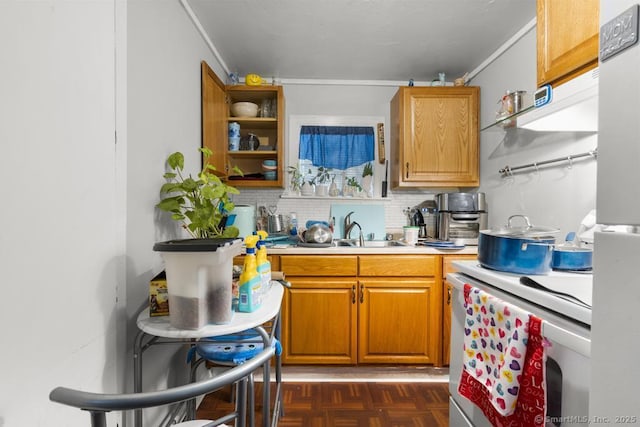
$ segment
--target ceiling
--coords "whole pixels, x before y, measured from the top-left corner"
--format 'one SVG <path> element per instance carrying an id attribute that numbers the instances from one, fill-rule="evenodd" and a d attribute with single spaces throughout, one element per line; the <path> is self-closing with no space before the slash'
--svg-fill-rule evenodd
<path id="1" fill-rule="evenodd" d="M 257 73 L 266 78 L 291 79 L 354 80 L 429 81 L 437 78 L 439 72 L 445 72 L 448 82 L 474 70 L 535 17 L 536 1 L 531 0 L 215 0 L 183 0 L 194 13 L 218 52 L 225 67 L 240 74 Z"/>

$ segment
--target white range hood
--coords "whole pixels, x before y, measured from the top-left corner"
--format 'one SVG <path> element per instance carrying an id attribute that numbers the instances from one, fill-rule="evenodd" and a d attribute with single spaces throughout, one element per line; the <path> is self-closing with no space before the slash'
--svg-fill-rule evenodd
<path id="1" fill-rule="evenodd" d="M 577 77 L 557 87 L 552 87 L 552 98 L 550 102 L 543 106 L 529 111 L 518 117 L 518 127 L 538 131 L 568 131 L 597 132 L 598 128 L 598 69 L 596 68 Z"/>

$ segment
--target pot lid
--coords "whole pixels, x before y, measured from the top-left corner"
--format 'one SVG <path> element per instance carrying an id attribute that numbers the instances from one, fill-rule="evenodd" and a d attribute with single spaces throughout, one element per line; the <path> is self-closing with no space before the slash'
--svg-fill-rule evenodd
<path id="1" fill-rule="evenodd" d="M 512 215 L 508 220 L 507 226 L 496 229 L 482 230 L 482 234 L 495 236 L 517 238 L 540 238 L 547 237 L 553 238 L 553 236 L 561 231 L 557 228 L 531 225 L 529 218 L 523 215 Z M 521 218 L 525 220 L 525 225 L 516 226 L 511 223 L 514 218 Z"/>

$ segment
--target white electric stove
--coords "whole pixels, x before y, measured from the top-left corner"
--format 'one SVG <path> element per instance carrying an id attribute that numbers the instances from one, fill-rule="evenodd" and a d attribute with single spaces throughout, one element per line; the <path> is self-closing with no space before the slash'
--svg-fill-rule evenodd
<path id="1" fill-rule="evenodd" d="M 588 411 L 590 376 L 590 350 L 591 300 L 592 274 L 555 272 L 545 275 L 527 276 L 547 288 L 573 296 L 561 295 L 521 284 L 521 275 L 501 272 L 484 268 L 475 261 L 460 261 L 453 264 L 458 272 L 448 274 L 447 279 L 453 284 L 452 303 L 450 368 L 450 427 L 487 427 L 492 426 L 480 409 L 457 392 L 462 368 L 462 358 L 465 316 L 463 291 L 464 285 L 468 284 L 531 313 L 542 320 L 542 334 L 549 345 L 546 350 L 547 360 L 545 371 L 547 402 L 547 412 L 544 424 L 547 427 L 565 425 L 588 425 Z"/>
<path id="2" fill-rule="evenodd" d="M 537 289 L 521 284 L 520 280 L 523 275 L 496 271 L 483 267 L 476 261 L 460 261 L 453 263 L 458 271 L 511 294 L 520 299 L 528 301 L 565 316 L 576 320 L 587 325 L 591 326 L 591 307 L 593 280 L 591 273 L 578 273 L 553 271 L 546 275 L 532 275 L 526 276 L 547 288 L 565 294 L 573 295 L 578 301 L 573 298 Z"/>

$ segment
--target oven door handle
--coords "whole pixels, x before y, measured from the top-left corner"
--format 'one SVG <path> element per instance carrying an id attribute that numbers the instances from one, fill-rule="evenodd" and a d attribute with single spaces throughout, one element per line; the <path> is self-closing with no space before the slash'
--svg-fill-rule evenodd
<path id="1" fill-rule="evenodd" d="M 582 337 L 556 325 L 543 320 L 542 325 L 542 336 L 553 344 L 559 345 L 565 347 L 590 359 L 590 349 L 591 343 L 589 339 Z"/>

